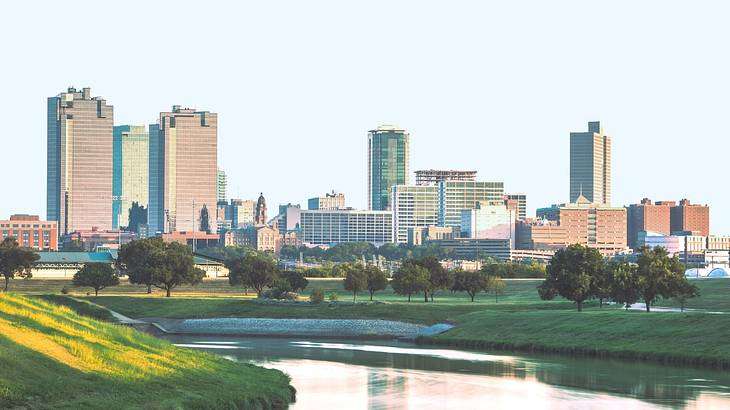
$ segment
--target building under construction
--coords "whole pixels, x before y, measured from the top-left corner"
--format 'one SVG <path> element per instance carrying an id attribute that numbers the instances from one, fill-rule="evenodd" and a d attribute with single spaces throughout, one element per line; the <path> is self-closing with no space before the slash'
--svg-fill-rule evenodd
<path id="1" fill-rule="evenodd" d="M 416 177 L 416 185 L 423 186 L 429 186 L 436 185 L 441 181 L 476 181 L 476 177 L 477 171 L 449 170 L 436 170 L 433 169 L 429 170 L 421 170 L 415 171 Z"/>

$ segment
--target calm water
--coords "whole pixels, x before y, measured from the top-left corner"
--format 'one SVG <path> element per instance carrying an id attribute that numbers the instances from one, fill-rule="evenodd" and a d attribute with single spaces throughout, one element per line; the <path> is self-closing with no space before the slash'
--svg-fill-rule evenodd
<path id="1" fill-rule="evenodd" d="M 169 340 L 181 346 L 206 350 L 236 361 L 250 362 L 281 370 L 290 375 L 298 393 L 293 409 L 541 409 L 650 409 L 657 408 L 730 409 L 730 373 L 703 369 L 670 367 L 647 364 L 547 356 L 521 356 L 499 353 L 492 354 L 435 348 L 425 348 L 408 343 L 341 341 L 185 336 L 169 336 Z"/>

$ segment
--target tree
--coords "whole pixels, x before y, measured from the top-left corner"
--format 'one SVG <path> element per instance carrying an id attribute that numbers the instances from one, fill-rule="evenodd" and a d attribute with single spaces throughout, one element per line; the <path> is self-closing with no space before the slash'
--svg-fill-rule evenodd
<path id="1" fill-rule="evenodd" d="M 498 303 L 499 296 L 504 294 L 504 291 L 507 285 L 505 281 L 499 276 L 495 275 L 492 275 L 488 277 L 486 289 L 486 293 L 494 293 L 495 297 L 495 302 Z"/>
<path id="2" fill-rule="evenodd" d="M 612 280 L 610 267 L 604 264 L 603 268 L 594 273 L 591 278 L 591 290 L 592 296 L 599 299 L 599 308 L 602 308 L 604 300 L 610 298 L 612 293 Z"/>
<path id="3" fill-rule="evenodd" d="M 363 291 L 367 288 L 368 282 L 367 280 L 368 278 L 363 265 L 355 264 L 350 266 L 346 273 L 344 280 L 344 289 L 353 292 L 353 301 L 357 300 L 356 299 L 356 294 Z"/>
<path id="4" fill-rule="evenodd" d="M 139 233 L 139 225 L 147 223 L 147 210 L 144 206 L 140 206 L 138 202 L 134 201 L 132 204 L 128 212 L 129 217 L 128 230 L 134 232 Z"/>
<path id="5" fill-rule="evenodd" d="M 612 284 L 611 287 L 611 299 L 616 302 L 623 304 L 627 311 L 630 306 L 638 301 L 639 297 L 639 283 L 635 266 L 625 261 L 619 261 L 609 264 L 610 279 Z"/>
<path id="6" fill-rule="evenodd" d="M 394 291 L 398 294 L 408 296 L 408 302 L 410 302 L 412 294 L 423 291 L 427 287 L 429 286 L 429 273 L 425 268 L 407 260 L 393 275 L 393 278 L 391 284 Z"/>
<path id="7" fill-rule="evenodd" d="M 168 244 L 164 244 L 164 253 L 162 259 L 162 263 L 153 270 L 152 277 L 152 285 L 166 291 L 166 297 L 170 297 L 173 289 L 182 284 L 196 285 L 201 282 L 205 276 L 205 272 L 201 269 L 195 267 L 192 252 L 187 246 L 176 242 L 173 242 Z"/>
<path id="8" fill-rule="evenodd" d="M 377 291 L 386 289 L 388 284 L 388 279 L 386 273 L 381 270 L 376 266 L 372 265 L 368 265 L 365 270 L 367 277 L 367 289 L 370 294 L 370 301 L 372 301 L 374 293 Z"/>
<path id="9" fill-rule="evenodd" d="M 201 208 L 200 215 L 200 231 L 204 232 L 209 234 L 211 232 L 210 228 L 209 217 L 209 212 L 206 204 L 203 204 L 203 207 Z"/>
<path id="10" fill-rule="evenodd" d="M 599 252 L 595 249 L 576 244 L 557 251 L 547 266 L 547 277 L 537 290 L 543 300 L 550 300 L 559 295 L 576 303 L 579 312 L 582 311 L 584 301 L 593 296 L 592 278 L 598 272 L 604 269 L 605 262 Z"/>
<path id="11" fill-rule="evenodd" d="M 276 263 L 268 256 L 254 252 L 250 252 L 246 256 L 233 258 L 225 263 L 229 270 L 229 282 L 232 286 L 237 285 L 248 287 L 252 287 L 257 292 L 257 296 L 261 297 L 264 288 L 271 286 L 278 277 L 278 269 Z"/>
<path id="12" fill-rule="evenodd" d="M 15 239 L 11 237 L 6 237 L 0 244 L 0 271 L 5 279 L 4 292 L 7 292 L 10 280 L 16 276 L 21 277 L 32 277 L 31 269 L 33 265 L 40 257 L 30 249 L 20 247 Z"/>
<path id="13" fill-rule="evenodd" d="M 121 246 L 116 263 L 117 270 L 128 276 L 129 282 L 133 284 L 141 284 L 147 286 L 147 293 L 150 294 L 154 282 L 153 279 L 154 272 L 164 264 L 165 244 L 161 238 L 145 238 L 147 239 L 136 240 Z"/>
<path id="14" fill-rule="evenodd" d="M 97 262 L 95 263 L 87 263 L 73 276 L 73 285 L 81 287 L 89 287 L 93 288 L 95 292 L 95 296 L 98 296 L 98 292 L 106 287 L 119 285 L 119 278 L 114 268 L 110 264 Z"/>
<path id="15" fill-rule="evenodd" d="M 685 305 L 686 301 L 692 298 L 700 296 L 700 292 L 696 285 L 692 283 L 686 278 L 679 279 L 674 282 L 672 291 L 674 299 L 680 302 L 680 308 L 681 312 L 684 312 Z"/>
<path id="16" fill-rule="evenodd" d="M 281 278 L 287 281 L 292 292 L 300 292 L 304 290 L 308 285 L 308 281 L 302 272 L 294 271 L 287 271 L 280 274 Z"/>
<path id="17" fill-rule="evenodd" d="M 460 269 L 454 270 L 454 281 L 451 290 L 456 291 L 462 291 L 467 293 L 470 297 L 472 302 L 474 302 L 475 296 L 480 292 L 487 290 L 488 282 L 488 276 L 486 273 L 479 271 L 465 271 Z"/>
<path id="18" fill-rule="evenodd" d="M 640 249 L 640 254 L 637 261 L 637 272 L 639 288 L 639 292 L 645 304 L 646 312 L 650 312 L 650 306 L 656 302 L 660 297 L 669 298 L 674 296 L 674 292 L 677 288 L 677 281 L 686 280 L 684 276 L 684 267 L 677 257 L 670 258 L 666 249 L 658 246 L 654 248 L 644 247 Z"/>
<path id="19" fill-rule="evenodd" d="M 432 302 L 434 293 L 438 290 L 448 289 L 451 285 L 451 275 L 443 268 L 438 259 L 432 256 L 428 256 L 418 259 L 411 260 L 413 263 L 426 269 L 429 275 L 429 280 L 427 286 L 423 289 L 424 295 L 424 301 L 427 302 L 430 296 Z"/>

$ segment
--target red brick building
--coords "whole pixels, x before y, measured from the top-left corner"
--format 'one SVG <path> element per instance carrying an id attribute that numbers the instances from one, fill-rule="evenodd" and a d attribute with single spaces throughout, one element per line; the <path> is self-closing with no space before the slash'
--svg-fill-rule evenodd
<path id="1" fill-rule="evenodd" d="M 0 220 L 0 241 L 8 237 L 14 237 L 21 247 L 26 247 L 41 250 L 47 250 L 58 251 L 58 229 L 56 221 L 43 221 L 36 215 L 15 214 L 11 216 L 9 220 Z"/>
<path id="2" fill-rule="evenodd" d="M 709 236 L 710 232 L 710 211 L 709 206 L 705 205 L 691 204 L 688 199 L 682 199 L 679 204 L 671 208 L 670 218 L 671 232 L 685 231 L 690 232 L 696 232 L 701 236 Z"/>
<path id="3" fill-rule="evenodd" d="M 672 208 L 676 206 L 676 203 L 672 201 L 659 201 L 654 204 L 649 198 L 645 198 L 638 204 L 633 204 L 627 207 L 627 216 L 628 220 L 627 235 L 627 243 L 632 249 L 637 249 L 638 238 L 639 232 L 643 231 L 659 233 L 663 235 L 670 235 L 672 231 L 670 223 L 670 213 Z"/>

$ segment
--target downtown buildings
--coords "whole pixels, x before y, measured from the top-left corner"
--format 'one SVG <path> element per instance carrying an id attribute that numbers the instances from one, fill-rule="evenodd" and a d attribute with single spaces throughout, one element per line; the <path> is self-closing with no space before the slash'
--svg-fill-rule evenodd
<path id="1" fill-rule="evenodd" d="M 90 87 L 79 90 L 68 88 L 69 90 L 47 100 L 47 220 L 57 222 L 59 236 L 78 230 L 89 230 L 93 228 L 108 230 L 112 228 L 113 133 L 113 107 L 100 97 L 92 97 Z"/>
<path id="2" fill-rule="evenodd" d="M 570 202 L 574 203 L 578 201 L 579 196 L 583 195 L 590 202 L 601 205 L 611 205 L 611 158 L 612 152 L 611 137 L 604 135 L 603 130 L 600 126 L 600 121 L 588 122 L 588 132 L 570 132 Z"/>
<path id="3" fill-rule="evenodd" d="M 389 199 L 392 185 L 408 185 L 409 174 L 410 148 L 410 137 L 408 132 L 396 126 L 384 125 L 368 132 L 368 154 L 367 158 L 368 170 L 367 190 L 368 209 L 377 211 L 381 211 L 390 209 Z"/>
<path id="4" fill-rule="evenodd" d="M 112 229 L 118 229 L 129 226 L 129 215 L 133 202 L 143 208 L 148 208 L 149 180 L 149 135 L 146 126 L 123 125 L 113 127 L 113 148 Z"/>

